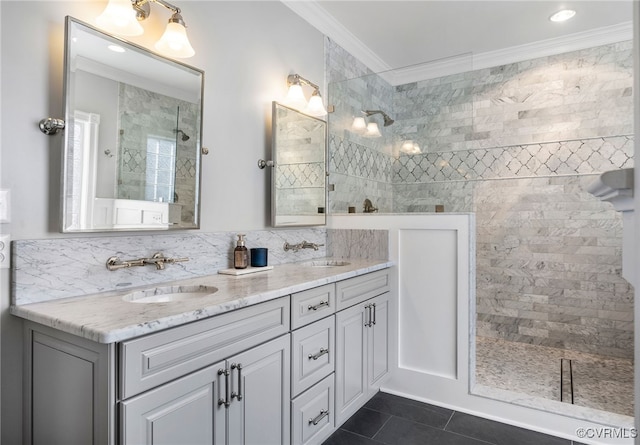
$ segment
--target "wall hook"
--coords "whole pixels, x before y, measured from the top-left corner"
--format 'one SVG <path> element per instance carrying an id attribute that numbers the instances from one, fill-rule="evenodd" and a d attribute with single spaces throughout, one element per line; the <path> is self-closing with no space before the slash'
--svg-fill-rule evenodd
<path id="1" fill-rule="evenodd" d="M 47 135 L 54 135 L 65 128 L 65 121 L 61 119 L 56 119 L 51 117 L 43 119 L 39 122 L 39 127 L 42 132 Z"/>

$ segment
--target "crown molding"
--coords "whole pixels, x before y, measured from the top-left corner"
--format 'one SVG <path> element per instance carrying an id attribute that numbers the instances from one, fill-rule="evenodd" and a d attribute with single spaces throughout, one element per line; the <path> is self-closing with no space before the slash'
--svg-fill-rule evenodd
<path id="1" fill-rule="evenodd" d="M 376 74 L 393 69 L 352 33 L 331 15 L 314 0 L 281 0 L 281 2 L 306 21 L 363 63 Z"/>
<path id="2" fill-rule="evenodd" d="M 631 21 L 620 24 L 590 30 L 535 42 L 477 54 L 465 54 L 402 68 L 394 69 L 385 62 L 314 0 L 281 0 L 281 2 L 321 32 L 363 63 L 375 73 L 380 73 L 382 77 L 393 85 L 399 85 L 463 72 L 508 64 L 629 40 L 633 39 L 633 26 Z"/>
<path id="3" fill-rule="evenodd" d="M 621 24 L 598 28 L 583 32 L 575 33 L 522 45 L 514 46 L 498 50 L 475 54 L 464 54 L 404 68 L 395 69 L 390 73 L 386 73 L 385 79 L 393 85 L 398 85 L 465 72 L 525 61 L 624 41 L 633 39 L 633 26 L 631 21 Z"/>

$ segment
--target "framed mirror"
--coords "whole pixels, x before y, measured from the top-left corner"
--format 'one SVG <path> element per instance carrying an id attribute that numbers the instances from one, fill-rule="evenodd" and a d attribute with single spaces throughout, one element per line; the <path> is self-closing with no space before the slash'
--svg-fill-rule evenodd
<path id="1" fill-rule="evenodd" d="M 61 227 L 62 232 L 186 229 L 199 228 L 200 205 L 201 143 L 204 72 L 197 69 L 152 53 L 141 47 L 104 33 L 71 17 L 66 17 L 64 88 L 66 124 L 63 161 Z"/>
<path id="2" fill-rule="evenodd" d="M 273 142 L 272 146 L 274 165 L 272 176 L 272 226 L 279 227 L 325 225 L 327 196 L 326 190 L 327 174 L 326 158 L 327 126 L 325 121 L 305 114 L 273 101 L 272 118 L 272 132 Z"/>

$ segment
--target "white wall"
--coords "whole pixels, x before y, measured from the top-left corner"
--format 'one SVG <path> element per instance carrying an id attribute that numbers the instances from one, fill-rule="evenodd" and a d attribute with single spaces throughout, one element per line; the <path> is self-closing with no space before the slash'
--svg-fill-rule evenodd
<path id="1" fill-rule="evenodd" d="M 262 229 L 268 226 L 268 173 L 257 168 L 258 158 L 270 158 L 271 100 L 283 100 L 286 93 L 286 75 L 299 73 L 324 87 L 324 55 L 322 34 L 277 1 L 178 1 L 196 55 L 185 62 L 205 71 L 203 145 L 210 149 L 210 154 L 203 158 L 201 232 Z M 0 189 L 11 189 L 11 223 L 0 225 L 2 233 L 11 233 L 12 239 L 34 239 L 62 237 L 58 231 L 62 135 L 45 136 L 36 125 L 44 117 L 63 117 L 62 79 L 63 65 L 64 17 L 69 14 L 92 25 L 108 1 L 2 1 L 0 5 L 1 79 Z M 1 344 L 2 412 L 2 443 L 21 443 L 20 419 L 21 395 L 21 323 L 6 312 L 10 301 L 8 270 L 0 270 Z M 141 37 L 130 38 L 134 42 L 150 48 L 162 33 L 169 12 L 156 5 Z"/>

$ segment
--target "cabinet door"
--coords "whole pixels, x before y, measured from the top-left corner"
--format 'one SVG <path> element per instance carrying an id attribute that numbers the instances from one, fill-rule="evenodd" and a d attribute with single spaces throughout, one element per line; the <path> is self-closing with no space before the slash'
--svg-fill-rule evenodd
<path id="1" fill-rule="evenodd" d="M 368 312 L 364 304 L 359 304 L 336 314 L 336 389 L 335 402 L 336 426 L 340 425 L 352 415 L 366 400 L 368 394 L 366 380 L 366 358 L 367 350 L 366 327 Z"/>
<path id="2" fill-rule="evenodd" d="M 277 339 L 256 347 L 226 360 L 231 373 L 231 403 L 228 410 L 228 444 L 233 445 L 274 445 L 289 444 L 290 437 L 290 336 L 286 335 Z"/>
<path id="3" fill-rule="evenodd" d="M 371 326 L 367 328 L 368 343 L 367 370 L 367 382 L 369 394 L 377 392 L 381 385 L 382 381 L 389 373 L 389 318 L 390 314 L 389 309 L 389 293 L 385 293 L 367 302 L 367 304 L 371 304 Z"/>
<path id="4" fill-rule="evenodd" d="M 170 444 L 180 445 L 191 444 L 225 444 L 225 405 L 218 405 L 218 400 L 224 393 L 224 376 L 218 376 L 218 370 L 224 367 L 224 361 L 133 398 L 121 403 L 122 429 L 122 444 L 145 444 L 149 445 Z"/>

